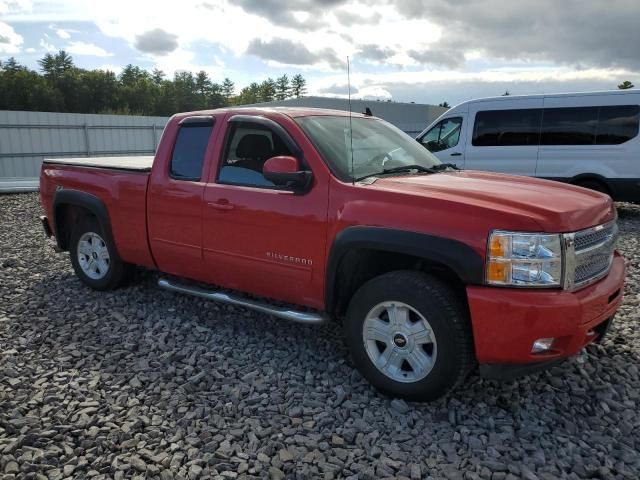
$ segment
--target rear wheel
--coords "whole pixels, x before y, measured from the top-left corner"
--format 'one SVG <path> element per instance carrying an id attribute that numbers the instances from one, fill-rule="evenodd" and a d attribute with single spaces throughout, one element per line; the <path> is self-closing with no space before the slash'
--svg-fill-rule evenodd
<path id="1" fill-rule="evenodd" d="M 361 287 L 350 302 L 345 323 L 346 340 L 357 368 L 379 390 L 387 394 L 411 400 L 433 400 L 445 394 L 463 380 L 474 364 L 472 339 L 466 312 L 463 304 L 449 288 L 439 280 L 418 272 L 400 271 L 386 274 L 371 280 Z"/>
<path id="2" fill-rule="evenodd" d="M 607 187 L 601 182 L 597 180 L 593 179 L 584 179 L 586 180 L 581 180 L 575 183 L 578 186 L 592 190 L 609 195 L 610 193 Z"/>
<path id="3" fill-rule="evenodd" d="M 126 278 L 127 266 L 119 257 L 113 245 L 111 245 L 95 217 L 84 217 L 79 223 L 72 235 L 70 247 L 70 256 L 72 265 L 77 276 L 87 285 L 96 290 L 107 290 L 116 288 L 122 284 Z"/>

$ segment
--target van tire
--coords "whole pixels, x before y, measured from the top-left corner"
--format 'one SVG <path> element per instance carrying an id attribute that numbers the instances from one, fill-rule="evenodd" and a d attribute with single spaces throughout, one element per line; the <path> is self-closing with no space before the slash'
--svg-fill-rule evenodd
<path id="1" fill-rule="evenodd" d="M 460 384 L 475 365 L 472 335 L 466 305 L 446 284 L 437 278 L 415 271 L 395 271 L 377 277 L 363 284 L 350 301 L 344 324 L 345 339 L 356 367 L 369 382 L 382 393 L 407 400 L 430 401 L 441 397 Z M 389 339 L 378 340 L 378 336 Z M 425 330 L 417 336 L 421 328 Z M 401 315 L 399 309 L 405 310 Z"/>
<path id="2" fill-rule="evenodd" d="M 92 216 L 84 216 L 78 223 L 71 236 L 69 252 L 72 266 L 77 277 L 90 288 L 97 290 L 112 290 L 124 284 L 130 273 L 131 266 L 123 262 L 118 255 L 115 247 L 104 232 L 96 218 Z"/>
<path id="3" fill-rule="evenodd" d="M 595 179 L 585 179 L 574 182 L 575 185 L 609 195 L 611 194 L 608 188 L 604 183 L 599 180 Z"/>

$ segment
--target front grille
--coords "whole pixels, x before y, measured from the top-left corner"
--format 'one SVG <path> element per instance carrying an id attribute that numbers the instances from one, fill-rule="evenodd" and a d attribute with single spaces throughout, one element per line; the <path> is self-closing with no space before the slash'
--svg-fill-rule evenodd
<path id="1" fill-rule="evenodd" d="M 564 288 L 573 289 L 578 288 L 594 282 L 606 275 L 611 267 L 618 230 L 617 223 L 613 221 L 608 223 L 573 233 L 564 235 L 566 256 Z"/>
<path id="2" fill-rule="evenodd" d="M 616 235 L 617 231 L 617 225 L 614 221 L 610 223 L 580 231 L 575 233 L 575 250 L 578 251 L 583 250 L 598 244 Z"/>

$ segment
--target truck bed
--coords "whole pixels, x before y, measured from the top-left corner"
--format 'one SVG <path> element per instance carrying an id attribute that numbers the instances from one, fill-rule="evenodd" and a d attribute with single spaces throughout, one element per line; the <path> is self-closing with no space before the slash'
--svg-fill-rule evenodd
<path id="1" fill-rule="evenodd" d="M 142 172 L 150 172 L 154 158 L 153 156 L 113 156 L 111 157 L 96 157 L 74 158 L 66 158 L 44 159 L 44 163 L 49 163 L 66 165 L 110 169 L 135 171 Z"/>

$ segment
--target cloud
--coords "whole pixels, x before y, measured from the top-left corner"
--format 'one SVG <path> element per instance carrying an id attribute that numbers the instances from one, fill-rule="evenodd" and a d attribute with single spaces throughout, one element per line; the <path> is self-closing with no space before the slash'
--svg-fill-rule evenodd
<path id="1" fill-rule="evenodd" d="M 409 57 L 422 64 L 452 68 L 459 68 L 464 65 L 465 59 L 463 52 L 453 49 L 448 50 L 442 49 L 426 49 L 424 50 L 409 50 L 408 53 Z"/>
<path id="2" fill-rule="evenodd" d="M 334 84 L 329 86 L 318 89 L 318 93 L 331 95 L 338 96 L 347 96 L 349 93 L 349 86 L 346 84 Z M 358 93 L 359 89 L 352 85 L 351 88 L 351 94 L 352 96 Z"/>
<path id="3" fill-rule="evenodd" d="M 362 24 L 376 25 L 380 23 L 382 19 L 382 15 L 378 12 L 374 11 L 368 16 L 363 15 L 361 11 L 352 11 L 343 9 L 341 10 L 337 10 L 333 13 L 339 23 L 347 27 L 355 25 L 364 25 Z"/>
<path id="4" fill-rule="evenodd" d="M 52 53 L 57 51 L 58 49 L 53 45 L 48 42 L 48 38 L 45 34 L 46 39 L 42 38 L 39 43 L 39 44 L 42 49 L 48 53 Z"/>
<path id="5" fill-rule="evenodd" d="M 55 31 L 58 37 L 62 39 L 69 39 L 71 36 L 69 32 L 68 31 L 61 28 L 59 28 L 55 30 Z"/>
<path id="6" fill-rule="evenodd" d="M 249 44 L 246 53 L 268 61 L 273 61 L 281 64 L 292 65 L 312 65 L 319 62 L 324 62 L 335 68 L 343 68 L 344 62 L 340 60 L 334 50 L 327 48 L 321 50 L 317 52 L 311 52 L 305 45 L 282 38 L 275 38 L 268 41 L 264 41 L 260 39 L 253 39 Z"/>
<path id="7" fill-rule="evenodd" d="M 381 47 L 375 44 L 367 44 L 365 45 L 360 45 L 358 54 L 359 58 L 376 62 L 382 62 L 394 56 L 395 52 L 390 48 Z"/>
<path id="8" fill-rule="evenodd" d="M 87 43 L 79 41 L 77 42 L 70 42 L 69 46 L 66 49 L 66 51 L 72 54 L 84 56 L 89 56 L 106 57 L 113 56 L 113 53 L 108 52 L 103 48 L 96 45 L 92 43 Z"/>
<path id="9" fill-rule="evenodd" d="M 435 43 L 419 49 L 430 63 L 445 65 L 443 51 L 458 60 L 464 55 L 479 51 L 482 58 L 528 61 L 546 61 L 574 66 L 619 67 L 640 67 L 638 18 L 640 18 L 640 3 L 636 0 L 617 0 L 613 2 L 589 1 L 585 2 L 548 0 L 536 0 L 512 2 L 501 0 L 483 0 L 471 2 L 461 2 L 457 0 L 404 0 L 395 3 L 397 10 L 408 19 L 423 18 L 443 27 L 441 39 Z M 431 52 L 430 58 L 425 50 Z"/>
<path id="10" fill-rule="evenodd" d="M 436 104 L 445 101 L 453 105 L 475 98 L 498 96 L 508 89 L 512 95 L 519 95 L 584 91 L 607 90 L 615 89 L 623 80 L 637 78 L 638 72 L 622 69 L 593 69 L 577 70 L 567 67 L 561 67 L 541 69 L 532 66 L 527 68 L 503 68 L 484 71 L 468 72 L 445 70 L 428 70 L 366 73 L 356 72 L 351 75 L 352 88 L 356 87 L 360 90 L 354 99 L 366 96 L 384 98 L 383 91 L 389 92 L 389 97 L 397 101 L 414 101 L 422 103 Z M 335 85 L 343 85 L 345 80 L 339 75 L 335 74 L 309 82 L 309 94 L 321 93 Z"/>
<path id="11" fill-rule="evenodd" d="M 290 0 L 286 2 L 279 0 L 237 0 L 233 3 L 239 6 L 247 13 L 260 16 L 269 19 L 273 24 L 301 30 L 316 30 L 327 24 L 323 17 L 332 8 L 348 2 L 345 0 Z"/>
<path id="12" fill-rule="evenodd" d="M 3 22 L 0 22 L 0 53 L 5 54 L 12 54 L 19 53 L 22 45 L 24 41 L 22 36 L 16 33 L 13 27 Z"/>
<path id="13" fill-rule="evenodd" d="M 27 11 L 32 9 L 33 3 L 31 0 L 0 0 L 0 14 L 4 15 L 18 11 Z"/>
<path id="14" fill-rule="evenodd" d="M 166 55 L 172 52 L 178 48 L 178 36 L 168 32 L 160 28 L 156 28 L 136 36 L 135 46 L 139 51 L 156 55 Z"/>

